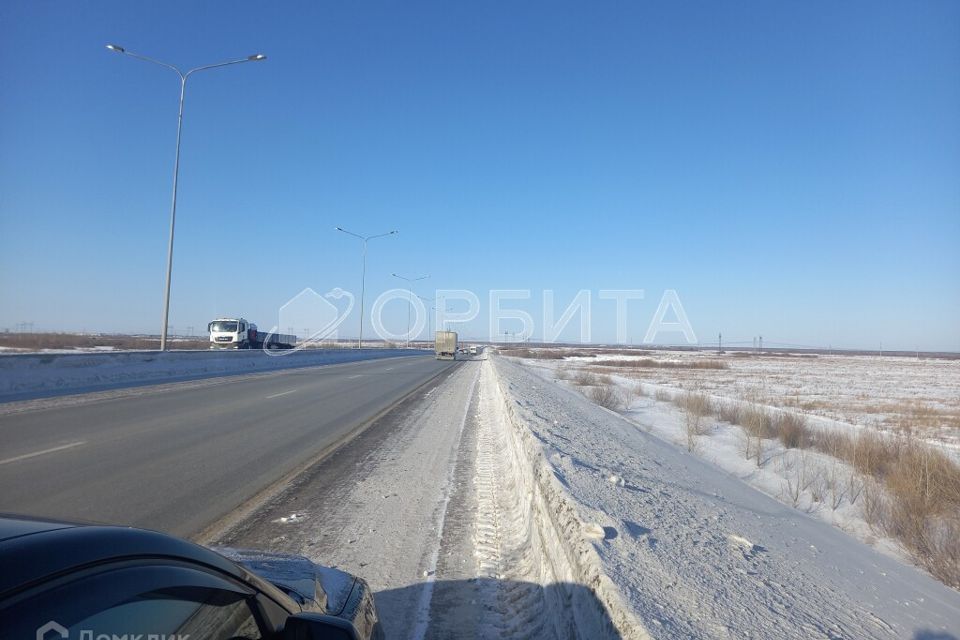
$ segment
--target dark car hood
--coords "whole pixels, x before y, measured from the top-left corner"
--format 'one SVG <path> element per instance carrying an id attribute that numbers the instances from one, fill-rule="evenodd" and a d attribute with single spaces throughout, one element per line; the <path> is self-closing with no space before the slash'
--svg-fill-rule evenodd
<path id="1" fill-rule="evenodd" d="M 357 580 L 353 575 L 342 571 L 316 564 L 307 558 L 299 555 L 222 547 L 215 547 L 215 551 L 242 565 L 257 575 L 275 585 L 297 601 L 305 611 L 313 610 L 333 615 L 341 615 Z"/>

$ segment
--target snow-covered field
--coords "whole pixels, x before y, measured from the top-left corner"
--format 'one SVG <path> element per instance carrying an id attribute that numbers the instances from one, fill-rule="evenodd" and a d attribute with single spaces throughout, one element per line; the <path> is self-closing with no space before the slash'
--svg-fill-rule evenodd
<path id="1" fill-rule="evenodd" d="M 671 388 L 691 390 L 793 410 L 849 425 L 870 427 L 888 431 L 907 431 L 950 448 L 960 448 L 960 359 L 801 354 L 793 355 L 755 355 L 744 352 L 731 352 L 637 351 L 635 356 L 619 349 L 606 353 L 598 349 L 593 356 L 576 356 L 558 360 L 536 360 L 536 365 L 554 368 L 585 368 L 598 374 L 613 373 L 628 378 Z M 723 368 L 698 368 L 715 364 Z"/>
<path id="2" fill-rule="evenodd" d="M 113 352 L 120 350 L 113 346 L 98 346 L 86 348 L 54 349 L 55 348 L 33 349 L 29 349 L 5 346 L 0 346 L 0 354 L 6 355 L 26 353 L 58 354 L 75 353 L 86 353 Z"/>
<path id="3" fill-rule="evenodd" d="M 770 457 L 762 470 L 738 456 L 731 432 L 705 437 L 700 450 L 690 454 L 678 439 L 680 419 L 672 405 L 645 397 L 633 400 L 628 419 L 592 403 L 570 385 L 554 379 L 555 362 L 493 358 L 515 424 L 530 431 L 539 446 L 542 486 L 561 487 L 553 513 L 575 514 L 582 524 L 580 535 L 588 539 L 629 610 L 653 637 L 886 638 L 947 638 L 960 633 L 960 595 L 897 557 L 892 544 L 876 543 L 889 553 L 883 553 L 856 539 L 868 535 L 848 498 L 834 509 L 823 502 L 814 510 L 809 485 L 797 508 L 783 499 L 784 482 L 801 466 L 815 467 L 827 460 L 800 460 L 795 450 L 781 456 L 783 476 Z"/>

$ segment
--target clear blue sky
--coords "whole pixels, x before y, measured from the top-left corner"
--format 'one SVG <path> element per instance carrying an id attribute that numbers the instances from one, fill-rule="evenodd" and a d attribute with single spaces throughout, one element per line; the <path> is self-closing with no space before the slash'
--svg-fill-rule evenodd
<path id="1" fill-rule="evenodd" d="M 644 288 L 647 298 L 630 306 L 630 339 L 640 340 L 664 289 L 676 289 L 699 339 L 739 338 L 819 345 L 960 350 L 960 2 L 550 2 L 230 3 L 52 2 L 19 0 L 0 7 L 0 328 L 31 320 L 36 328 L 159 332 L 179 81 L 172 72 L 105 50 L 108 41 L 186 68 L 263 51 L 268 61 L 197 74 L 187 89 L 171 323 L 178 330 L 237 313 L 269 326 L 283 303 L 305 287 L 359 289 L 359 245 L 332 229 L 338 225 L 369 234 L 397 227 L 401 235 L 371 243 L 367 299 L 400 283 L 389 273 L 432 274 L 421 289 L 456 288 L 530 288 L 537 319 L 542 289 L 553 289 L 563 304 L 581 289 L 593 290 L 593 339 L 614 339 L 613 304 L 596 300 L 598 289 Z M 388 322 L 406 323 L 406 309 L 390 304 Z M 481 316 L 465 333 L 486 332 L 486 303 Z M 355 313 L 340 334 L 355 334 Z"/>

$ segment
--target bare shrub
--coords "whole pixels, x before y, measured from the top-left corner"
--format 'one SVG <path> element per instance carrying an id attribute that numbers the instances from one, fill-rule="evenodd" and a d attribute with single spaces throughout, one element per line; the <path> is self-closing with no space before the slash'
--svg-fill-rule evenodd
<path id="1" fill-rule="evenodd" d="M 574 383 L 580 386 L 593 386 L 597 384 L 597 380 L 595 375 L 587 371 L 582 370 L 578 370 L 572 379 Z"/>
<path id="2" fill-rule="evenodd" d="M 603 407 L 613 410 L 620 408 L 623 404 L 623 400 L 616 385 L 610 384 L 605 384 L 592 387 L 588 391 L 587 395 L 593 402 Z"/>
<path id="3" fill-rule="evenodd" d="M 836 511 L 841 505 L 849 490 L 849 485 L 842 476 L 842 469 L 840 464 L 836 459 L 832 459 L 829 465 L 826 474 L 826 480 L 828 491 L 829 505 L 833 511 Z"/>
<path id="4" fill-rule="evenodd" d="M 855 469 L 851 469 L 847 475 L 846 486 L 846 494 L 851 505 L 856 504 L 857 501 L 862 493 L 864 484 L 862 479 Z"/>
<path id="5" fill-rule="evenodd" d="M 696 369 L 715 370 L 724 370 L 729 368 L 726 362 L 715 360 L 703 360 L 694 362 L 692 368 Z"/>
<path id="6" fill-rule="evenodd" d="M 688 392 L 679 397 L 676 401 L 677 405 L 686 413 L 691 413 L 701 418 L 705 417 L 713 412 L 713 405 L 711 400 L 706 394 L 699 392 Z"/>
<path id="7" fill-rule="evenodd" d="M 733 425 L 741 423 L 743 409 L 741 403 L 737 402 L 724 401 L 724 402 L 717 402 L 717 415 L 719 419 Z"/>
<path id="8" fill-rule="evenodd" d="M 744 429 L 754 437 L 765 438 L 769 438 L 773 436 L 772 422 L 770 414 L 765 408 L 755 405 L 746 405 L 741 412 L 741 424 Z"/>
<path id="9" fill-rule="evenodd" d="M 931 574 L 949 586 L 960 589 L 960 521 L 956 518 L 950 518 L 936 522 L 931 522 L 925 537 L 927 544 L 927 553 L 921 563 Z"/>
<path id="10" fill-rule="evenodd" d="M 891 466 L 897 459 L 897 448 L 892 439 L 886 438 L 875 432 L 861 429 L 850 444 L 852 457 L 851 461 L 858 470 L 867 475 L 880 478 L 885 477 L 889 471 Z M 844 448 L 842 443 L 839 448 L 842 453 Z"/>
<path id="11" fill-rule="evenodd" d="M 802 415 L 785 411 L 778 414 L 772 421 L 771 427 L 776 433 L 782 444 L 787 448 L 796 448 L 805 446 L 807 439 L 806 435 L 807 429 L 806 419 Z"/>
<path id="12" fill-rule="evenodd" d="M 764 448 L 763 439 L 772 437 L 773 433 L 772 424 L 770 415 L 765 408 L 755 405 L 748 405 L 743 408 L 741 419 L 741 425 L 746 435 L 745 455 L 747 459 L 754 457 L 758 467 L 762 467 Z"/>
<path id="13" fill-rule="evenodd" d="M 505 348 L 500 351 L 503 355 L 528 359 L 564 359 L 567 355 L 571 355 L 559 349 L 541 349 L 519 348 Z"/>
<path id="14" fill-rule="evenodd" d="M 865 520 L 870 527 L 876 530 L 884 530 L 882 525 L 886 518 L 886 512 L 887 510 L 886 499 L 883 489 L 879 483 L 873 480 L 868 478 L 863 485 L 861 504 L 861 511 Z"/>
<path id="15" fill-rule="evenodd" d="M 608 385 L 613 384 L 613 381 L 610 375 L 606 374 L 602 374 L 597 377 L 597 384 Z"/>
<path id="16" fill-rule="evenodd" d="M 782 490 L 785 500 L 796 506 L 808 488 L 815 503 L 824 503 L 836 511 L 845 501 L 859 505 L 865 521 L 875 530 L 898 540 L 918 564 L 949 586 L 960 587 L 960 466 L 941 451 L 912 437 L 911 430 L 903 430 L 898 438 L 864 428 L 852 433 L 839 430 L 809 428 L 804 417 L 786 411 L 773 418 L 766 409 L 755 404 L 740 405 L 724 402 L 715 407 L 719 418 L 742 427 L 741 449 L 746 459 L 754 458 L 762 467 L 764 441 L 776 436 L 786 448 L 797 450 L 794 458 L 781 457 Z M 826 454 L 834 460 L 821 475 L 808 469 L 805 451 L 808 447 Z M 849 470 L 842 468 L 840 460 L 851 466 Z"/>
<path id="17" fill-rule="evenodd" d="M 865 520 L 873 529 L 899 540 L 917 563 L 946 584 L 953 586 L 960 585 L 960 490 L 960 467 L 942 452 L 907 435 L 895 438 L 867 430 L 862 430 L 853 435 L 830 430 L 810 432 L 811 446 L 854 467 L 842 487 L 835 476 L 830 497 L 831 508 L 838 508 L 844 497 L 852 504 L 859 503 Z"/>
<path id="18" fill-rule="evenodd" d="M 796 460 L 792 458 L 789 452 L 780 457 L 780 464 L 779 473 L 781 476 L 781 491 L 785 498 L 795 509 L 799 504 L 802 493 L 802 476 L 805 471 L 797 469 Z M 749 448 L 752 439 L 748 437 L 746 441 Z M 750 454 L 748 449 L 747 458 L 749 458 Z"/>
<path id="19" fill-rule="evenodd" d="M 815 473 L 809 487 L 812 499 L 814 503 L 823 503 L 830 488 L 830 483 L 828 478 L 819 473 Z"/>
<path id="20" fill-rule="evenodd" d="M 711 403 L 709 397 L 702 393 L 694 392 L 688 392 L 677 397 L 674 402 L 683 411 L 687 450 L 692 452 L 696 447 L 696 436 L 704 435 L 706 431 L 703 425 L 704 418 L 711 413 Z"/>
<path id="21" fill-rule="evenodd" d="M 695 360 L 691 361 L 673 360 L 655 360 L 651 358 L 639 358 L 635 360 L 617 360 L 613 358 L 599 358 L 593 363 L 599 366 L 642 369 L 729 369 L 727 363 L 720 360 Z"/>
<path id="22" fill-rule="evenodd" d="M 570 380 L 570 371 L 565 367 L 560 367 L 556 369 L 555 374 L 556 379 L 561 380 Z"/>
<path id="23" fill-rule="evenodd" d="M 664 389 L 657 389 L 655 392 L 655 400 L 663 402 L 670 402 L 673 396 L 670 392 Z"/>
<path id="24" fill-rule="evenodd" d="M 882 515 L 883 531 L 901 541 L 920 565 L 938 578 L 954 588 L 960 584 L 960 515 L 957 506 L 960 496 L 950 485 L 957 471 L 956 466 L 940 452 L 911 440 L 901 446 L 902 455 L 885 480 L 889 498 L 887 508 Z"/>
<path id="25" fill-rule="evenodd" d="M 950 528 L 958 517 L 960 504 L 960 470 L 942 453 L 908 438 L 898 446 L 899 457 L 884 480 L 891 499 L 884 526 L 887 533 L 898 538 L 931 572 L 940 571 L 940 567 L 958 566 L 960 555 L 950 557 L 949 552 L 952 547 L 938 542 L 937 537 L 944 527 Z M 947 570 L 948 574 L 958 575 L 955 571 Z M 947 551 L 944 557 L 936 556 Z"/>
<path id="26" fill-rule="evenodd" d="M 739 436 L 740 450 L 743 455 L 745 460 L 750 460 L 753 455 L 754 446 L 753 445 L 754 441 L 751 435 L 744 429 L 739 429 Z"/>
<path id="27" fill-rule="evenodd" d="M 648 395 L 644 388 L 643 383 L 637 383 L 633 389 L 634 395 L 637 397 L 645 397 Z"/>

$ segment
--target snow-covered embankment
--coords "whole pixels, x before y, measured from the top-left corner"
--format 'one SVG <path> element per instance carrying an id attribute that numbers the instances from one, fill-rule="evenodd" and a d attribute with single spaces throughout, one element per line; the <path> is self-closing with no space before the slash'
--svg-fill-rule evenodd
<path id="1" fill-rule="evenodd" d="M 499 357 L 491 358 L 509 407 L 511 427 L 532 467 L 532 518 L 550 523 L 558 539 L 544 543 L 547 554 L 570 564 L 575 580 L 592 586 L 613 617 L 633 615 L 655 638 L 765 637 L 770 638 L 827 637 L 887 638 L 948 637 L 960 633 L 960 595 L 918 570 L 866 546 L 827 523 L 786 506 L 682 448 L 644 432 L 634 424 L 524 366 Z M 600 569 L 593 577 L 587 574 L 598 558 Z"/>
<path id="2" fill-rule="evenodd" d="M 603 528 L 584 519 L 543 455 L 542 443 L 536 438 L 511 391 L 511 383 L 488 368 L 484 373 L 481 389 L 481 413 L 486 419 L 481 421 L 477 464 L 479 475 L 477 484 L 479 512 L 498 514 L 495 523 L 485 523 L 478 533 L 476 551 L 481 569 L 493 577 L 519 578 L 534 584 L 555 586 L 541 602 L 532 602 L 541 591 L 532 589 L 530 594 L 510 594 L 511 610 L 502 612 L 510 621 L 506 627 L 520 626 L 527 631 L 545 625 L 554 627 L 551 634 L 542 629 L 541 636 L 642 639 L 650 636 L 623 600 L 617 587 L 604 572 L 601 560 L 591 543 L 591 538 L 604 536 Z"/>

